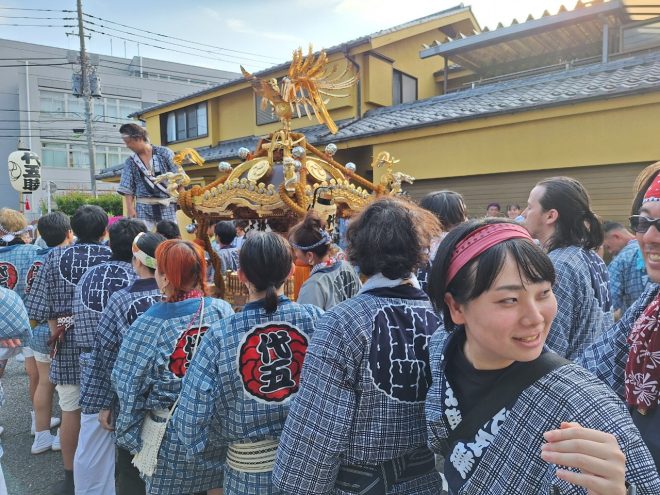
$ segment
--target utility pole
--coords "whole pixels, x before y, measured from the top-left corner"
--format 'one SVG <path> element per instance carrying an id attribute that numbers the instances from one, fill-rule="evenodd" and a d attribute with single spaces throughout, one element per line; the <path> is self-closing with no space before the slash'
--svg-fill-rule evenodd
<path id="1" fill-rule="evenodd" d="M 85 101 L 85 118 L 90 171 L 91 189 L 93 197 L 97 197 L 95 173 L 96 168 L 95 155 L 95 148 L 93 138 L 91 99 L 88 59 L 85 47 L 85 38 L 83 22 L 82 0 L 77 0 L 78 28 L 80 43 L 80 60 L 83 97 Z"/>

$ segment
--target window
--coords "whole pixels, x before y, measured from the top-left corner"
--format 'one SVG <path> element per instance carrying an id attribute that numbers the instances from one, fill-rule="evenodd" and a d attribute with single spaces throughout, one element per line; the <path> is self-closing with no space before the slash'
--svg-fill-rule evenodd
<path id="1" fill-rule="evenodd" d="M 271 123 L 278 122 L 278 117 L 272 111 L 271 105 L 267 104 L 266 110 L 262 110 L 261 106 L 262 102 L 262 97 L 255 94 L 256 116 L 256 125 L 263 125 Z"/>
<path id="2" fill-rule="evenodd" d="M 127 118 L 131 114 L 142 110 L 142 105 L 140 101 L 132 100 L 125 100 L 122 99 L 118 100 L 119 104 L 119 110 L 118 110 L 120 118 Z"/>
<path id="3" fill-rule="evenodd" d="M 85 112 L 85 102 L 84 98 L 80 97 L 76 97 L 72 95 L 68 95 L 67 102 L 67 112 L 72 113 L 78 114 L 70 117 L 72 118 L 79 117 L 84 120 Z"/>
<path id="4" fill-rule="evenodd" d="M 70 163 L 73 168 L 89 168 L 89 155 L 87 146 L 81 145 L 75 145 L 70 145 Z"/>
<path id="5" fill-rule="evenodd" d="M 46 116 L 53 116 L 47 114 L 59 114 L 59 117 L 64 117 L 63 113 L 65 112 L 65 93 L 61 92 L 47 91 L 40 91 L 40 110 L 41 114 L 46 114 Z"/>
<path id="6" fill-rule="evenodd" d="M 392 103 L 393 105 L 415 101 L 417 100 L 417 79 L 397 70 L 393 70 L 393 82 L 392 86 L 393 90 Z"/>
<path id="7" fill-rule="evenodd" d="M 630 26 L 626 26 L 622 27 L 621 44 L 622 51 L 632 51 L 660 45 L 660 21 L 653 20 L 633 24 Z"/>
<path id="8" fill-rule="evenodd" d="M 44 167 L 64 168 L 68 167 L 68 162 L 67 145 L 64 143 L 52 143 L 44 142 L 42 145 L 42 163 Z"/>
<path id="9" fill-rule="evenodd" d="M 105 111 L 106 118 L 115 118 L 119 117 L 118 108 L 118 99 L 114 98 L 106 98 L 106 113 Z"/>
<path id="10" fill-rule="evenodd" d="M 44 167 L 71 168 L 89 168 L 89 158 L 88 149 L 86 145 L 78 143 L 68 143 L 42 142 L 42 160 Z M 95 150 L 96 166 L 98 170 L 123 164 L 130 155 L 130 151 L 120 146 L 104 145 L 96 145 Z"/>
<path id="11" fill-rule="evenodd" d="M 204 136 L 208 134 L 207 103 L 200 103 L 200 104 L 187 107 L 165 114 L 162 118 L 160 127 L 164 130 L 163 135 L 167 143 Z"/>

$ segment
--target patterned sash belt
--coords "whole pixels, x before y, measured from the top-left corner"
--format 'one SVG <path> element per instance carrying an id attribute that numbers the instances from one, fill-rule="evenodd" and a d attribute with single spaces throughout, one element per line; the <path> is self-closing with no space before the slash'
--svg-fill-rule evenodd
<path id="1" fill-rule="evenodd" d="M 73 328 L 74 322 L 73 315 L 65 315 L 56 318 L 56 331 L 48 340 L 47 344 L 51 349 L 50 355 L 53 359 L 57 354 L 64 340 L 66 333 Z"/>
<path id="2" fill-rule="evenodd" d="M 342 465 L 339 470 L 336 483 L 336 488 L 358 495 L 381 495 L 388 492 L 393 485 L 428 474 L 435 468 L 435 457 L 431 450 L 426 447 L 420 447 L 419 449 L 400 457 L 376 466 Z"/>
<path id="3" fill-rule="evenodd" d="M 272 471 L 274 465 L 279 439 L 268 439 L 260 441 L 248 443 L 238 443 L 230 444 L 228 448 L 226 463 L 231 468 L 237 471 L 251 473 L 268 472 Z"/>
<path id="4" fill-rule="evenodd" d="M 167 206 L 171 204 L 176 202 L 177 200 L 173 198 L 159 198 L 141 197 L 137 197 L 137 203 L 141 204 L 154 205 L 158 204 L 163 206 Z"/>

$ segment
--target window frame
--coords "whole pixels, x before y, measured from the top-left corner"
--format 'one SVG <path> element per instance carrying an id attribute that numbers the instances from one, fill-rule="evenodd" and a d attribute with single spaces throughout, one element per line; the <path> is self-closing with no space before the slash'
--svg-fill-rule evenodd
<path id="1" fill-rule="evenodd" d="M 208 130 L 209 126 L 208 119 L 208 102 L 204 101 L 193 105 L 190 105 L 162 114 L 160 119 L 161 125 L 161 139 L 164 144 L 171 144 L 193 140 L 208 137 Z M 199 134 L 200 126 L 200 108 L 204 108 L 203 112 L 206 120 L 205 133 Z M 174 115 L 174 122 L 173 129 L 171 129 L 172 115 Z M 191 130 L 197 133 L 191 136 Z M 174 140 L 169 139 L 172 136 L 176 136 Z M 194 128 L 190 124 L 194 121 Z"/>
<path id="2" fill-rule="evenodd" d="M 399 70 L 393 68 L 392 91 L 392 106 L 396 105 L 413 102 L 419 100 L 418 82 L 418 78 Z M 415 84 L 415 95 L 413 100 L 405 101 L 403 100 L 404 90 L 404 77 L 413 80 Z M 395 85 L 394 80 L 398 77 L 399 79 L 399 90 L 398 101 L 396 101 L 395 96 Z"/>

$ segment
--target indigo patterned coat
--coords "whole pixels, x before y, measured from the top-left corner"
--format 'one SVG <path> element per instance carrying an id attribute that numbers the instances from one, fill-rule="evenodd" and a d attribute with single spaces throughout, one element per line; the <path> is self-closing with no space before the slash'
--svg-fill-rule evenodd
<path id="1" fill-rule="evenodd" d="M 97 339 L 97 329 L 102 313 L 106 306 L 109 298 L 113 293 L 130 285 L 137 277 L 130 262 L 111 260 L 88 269 L 76 286 L 73 308 L 74 323 L 73 334 L 74 342 L 80 353 L 80 368 L 81 406 L 83 414 L 94 414 L 99 412 L 94 408 L 90 408 L 84 397 L 94 394 L 93 385 L 90 380 L 92 351 Z"/>
<path id="2" fill-rule="evenodd" d="M 660 481 L 651 456 L 632 421 L 626 407 L 612 391 L 592 374 L 575 364 L 568 364 L 552 371 L 524 390 L 513 404 L 503 408 L 479 430 L 474 438 L 459 439 L 451 445 L 447 445 L 448 432 L 458 427 L 464 414 L 444 370 L 451 357 L 444 352 L 452 339 L 442 327 L 433 337 L 431 343 L 431 364 L 433 380 L 426 403 L 429 445 L 436 453 L 448 448 L 446 460 L 462 484 L 449 494 L 464 495 L 490 494 L 495 495 L 517 494 L 522 495 L 552 494 L 555 486 L 562 495 L 586 495 L 587 491 L 557 478 L 555 474 L 556 467 L 543 460 L 540 455 L 544 432 L 559 428 L 561 421 L 576 421 L 584 427 L 613 433 L 626 457 L 626 481 L 636 485 L 638 494 L 650 495 L 660 493 Z"/>
<path id="3" fill-rule="evenodd" d="M 290 494 L 345 494 L 335 486 L 339 469 L 341 465 L 375 466 L 425 447 L 427 442 L 424 402 L 431 378 L 428 366 L 428 341 L 440 323 L 425 293 L 408 285 L 370 290 L 362 293 L 335 306 L 320 318 L 306 355 L 300 390 L 292 403 L 281 439 L 273 474 L 273 482 L 282 492 Z M 433 471 L 428 474 L 395 484 L 390 490 L 391 494 L 438 495 L 442 490 L 440 475 Z"/>
<path id="4" fill-rule="evenodd" d="M 135 320 L 144 313 L 153 305 L 161 301 L 162 296 L 154 278 L 136 280 L 131 286 L 113 293 L 103 311 L 97 329 L 97 334 L 91 359 L 89 383 L 85 394 L 81 394 L 81 406 L 90 410 L 100 411 L 102 409 L 116 409 L 117 403 L 116 396 L 111 383 L 111 374 L 125 333 Z"/>
<path id="5" fill-rule="evenodd" d="M 119 446 L 134 454 L 141 450 L 141 427 L 146 415 L 171 408 L 180 394 L 182 379 L 191 363 L 198 331 L 199 320 L 191 322 L 201 303 L 200 297 L 173 303 L 157 303 L 135 321 L 124 336 L 112 374 L 112 382 L 119 398 L 119 413 L 116 424 L 116 439 Z M 222 449 L 212 450 L 199 457 L 192 459 L 188 458 L 186 449 L 179 439 L 171 421 L 167 428 L 159 453 L 158 463 L 153 476 L 145 478 L 148 493 L 158 495 L 178 495 L 198 492 L 222 486 L 223 470 Z M 234 312 L 229 304 L 222 300 L 205 298 L 205 305 L 201 341 L 208 328 Z"/>
<path id="6" fill-rule="evenodd" d="M 80 352 L 75 345 L 71 331 L 73 324 L 73 307 L 75 288 L 77 284 L 88 269 L 109 260 L 112 254 L 109 248 L 101 244 L 82 243 L 73 245 L 53 248 L 46 258 L 34 281 L 26 300 L 26 306 L 31 319 L 39 321 L 61 318 L 67 325 L 69 329 L 65 334 L 59 349 L 52 362 L 49 379 L 56 384 L 79 384 L 80 376 L 79 358 Z"/>
<path id="7" fill-rule="evenodd" d="M 275 313 L 267 313 L 261 301 L 248 303 L 241 312 L 220 321 L 209 330 L 183 382 L 182 393 L 173 421 L 179 437 L 192 457 L 210 451 L 225 451 L 228 445 L 234 443 L 247 443 L 269 439 L 278 439 L 284 426 L 290 403 L 298 389 L 304 356 L 317 319 L 322 312 L 316 306 L 296 304 L 282 296 Z M 280 494 L 272 485 L 270 472 L 256 473 L 239 472 L 225 466 L 224 495 Z"/>

